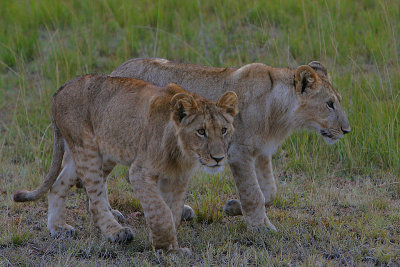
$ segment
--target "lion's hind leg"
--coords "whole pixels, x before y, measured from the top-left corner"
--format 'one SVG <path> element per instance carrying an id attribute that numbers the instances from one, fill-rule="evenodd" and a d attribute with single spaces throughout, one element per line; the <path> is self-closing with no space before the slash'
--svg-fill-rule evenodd
<path id="1" fill-rule="evenodd" d="M 68 192 L 71 187 L 76 184 L 76 176 L 74 163 L 70 159 L 64 166 L 56 181 L 51 188 L 48 197 L 48 228 L 52 236 L 57 236 L 61 234 L 71 235 L 74 234 L 74 228 L 66 223 L 66 219 L 65 200 Z"/>
<path id="2" fill-rule="evenodd" d="M 76 175 L 81 178 L 89 198 L 89 209 L 92 215 L 95 225 L 99 227 L 101 231 L 107 238 L 111 242 L 126 242 L 133 239 L 133 231 L 128 227 L 124 227 L 119 224 L 114 217 L 111 211 L 107 196 L 107 185 L 105 182 L 102 164 L 102 157 L 99 152 L 97 144 L 91 133 L 87 133 L 88 136 L 83 140 L 83 147 L 70 147 L 76 168 Z"/>
<path id="3" fill-rule="evenodd" d="M 104 161 L 102 166 L 103 172 L 103 176 L 106 184 L 107 184 L 107 180 L 109 175 L 113 169 L 115 167 L 116 163 L 112 161 Z M 69 149 L 67 144 L 65 144 L 65 151 L 62 166 L 63 169 L 70 164 L 72 164 L 73 166 L 73 160 L 71 156 L 71 153 Z M 74 165 L 73 167 L 69 172 L 71 176 L 72 174 L 72 169 L 73 169 L 74 176 L 69 178 L 70 179 L 74 179 L 76 187 L 79 188 L 84 188 L 82 180 L 78 177 L 76 176 L 75 167 Z M 117 210 L 113 209 L 111 211 L 114 216 L 117 220 L 119 222 L 123 224 L 126 220 L 122 213 Z M 87 210 L 89 213 L 89 199 L 87 195 Z M 107 198 L 108 200 L 108 196 L 107 194 Z"/>
<path id="4" fill-rule="evenodd" d="M 102 165 L 104 181 L 107 188 L 107 183 L 108 177 L 111 172 L 114 168 L 116 164 L 115 162 L 111 161 L 103 161 L 103 165 Z M 117 220 L 120 223 L 125 223 L 126 220 L 123 214 L 119 211 L 115 209 L 111 209 L 111 211 L 113 215 Z M 109 203 L 108 195 L 108 191 L 106 189 L 106 194 L 107 202 Z"/>

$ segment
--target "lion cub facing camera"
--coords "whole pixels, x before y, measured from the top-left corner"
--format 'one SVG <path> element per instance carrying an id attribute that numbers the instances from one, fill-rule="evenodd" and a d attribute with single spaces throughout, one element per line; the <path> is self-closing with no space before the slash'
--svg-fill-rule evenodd
<path id="1" fill-rule="evenodd" d="M 154 247 L 170 251 L 185 251 L 189 249 L 179 248 L 176 231 L 180 223 L 185 194 L 187 190 L 189 179 L 199 165 L 212 172 L 221 170 L 227 156 L 228 143 L 234 131 L 232 123 L 237 111 L 237 95 L 233 92 L 225 92 L 216 103 L 187 92 L 173 83 L 161 88 L 140 80 L 102 75 L 86 75 L 72 80 L 63 85 L 54 95 L 52 101 L 52 121 L 54 133 L 53 158 L 49 172 L 42 185 L 34 191 L 17 191 L 14 195 L 14 200 L 18 202 L 36 200 L 50 189 L 49 196 L 48 227 L 52 235 L 73 231 L 72 227 L 65 222 L 65 200 L 68 190 L 76 183 L 78 178 L 82 180 L 90 200 L 89 206 L 94 222 L 111 242 L 124 242 L 133 239 L 132 230 L 119 224 L 114 217 L 108 201 L 106 183 L 107 176 L 117 163 L 130 166 L 129 177 L 134 192 L 143 207 L 145 218 L 151 230 L 151 236 Z M 61 170 L 64 151 L 73 158 Z"/>

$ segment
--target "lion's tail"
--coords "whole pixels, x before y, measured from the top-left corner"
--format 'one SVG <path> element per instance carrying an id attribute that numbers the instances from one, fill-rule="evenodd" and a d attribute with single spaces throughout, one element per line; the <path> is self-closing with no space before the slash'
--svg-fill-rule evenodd
<path id="1" fill-rule="evenodd" d="M 14 201 L 17 202 L 35 201 L 45 194 L 55 182 L 60 171 L 64 152 L 64 142 L 63 137 L 53 118 L 52 122 L 53 128 L 53 134 L 54 138 L 53 143 L 53 155 L 51 164 L 50 169 L 44 181 L 40 187 L 33 191 L 21 190 L 15 192 L 13 196 Z"/>

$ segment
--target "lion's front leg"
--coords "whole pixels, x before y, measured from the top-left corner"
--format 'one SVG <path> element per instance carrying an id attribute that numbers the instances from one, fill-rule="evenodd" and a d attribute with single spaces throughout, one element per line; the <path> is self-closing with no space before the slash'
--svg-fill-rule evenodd
<path id="1" fill-rule="evenodd" d="M 225 212 L 229 214 L 229 204 L 236 209 L 240 207 L 243 214 L 246 219 L 251 225 L 257 227 L 266 225 L 270 230 L 277 230 L 271 223 L 265 213 L 265 199 L 258 183 L 255 168 L 255 158 L 245 151 L 233 148 L 229 155 L 229 164 L 233 175 L 235 179 L 239 195 L 240 201 L 230 200 L 224 208 Z"/>
<path id="2" fill-rule="evenodd" d="M 184 203 L 185 195 L 187 191 L 189 180 L 187 177 L 183 177 L 180 179 L 161 179 L 158 184 L 159 185 L 159 189 L 164 200 L 170 208 L 174 218 L 175 228 L 177 229 L 181 222 L 183 207 L 184 209 Z"/>
<path id="3" fill-rule="evenodd" d="M 260 155 L 256 158 L 255 167 L 258 183 L 263 194 L 265 199 L 265 204 L 268 205 L 272 204 L 272 203 L 275 198 L 277 192 L 277 188 L 273 172 L 272 165 L 272 155 Z"/>
<path id="4" fill-rule="evenodd" d="M 75 172 L 75 168 L 71 154 L 71 153 L 67 144 L 65 142 L 65 151 L 62 164 L 62 173 L 66 168 L 70 168 L 69 169 L 68 173 L 72 173 L 70 179 L 74 179 L 76 187 L 79 188 L 84 188 L 88 199 L 87 204 L 87 211 L 89 211 L 89 203 L 90 201 L 88 195 L 81 179 L 77 177 L 76 173 Z M 103 172 L 104 182 L 107 188 L 107 180 L 108 176 L 116 165 L 116 163 L 112 161 L 105 161 L 102 166 Z M 118 222 L 123 223 L 125 222 L 125 218 L 122 214 L 122 213 L 117 210 L 112 209 L 111 211 L 114 216 L 118 221 Z M 109 202 L 108 197 L 108 193 L 106 189 L 106 194 L 107 202 Z M 55 216 L 58 217 L 58 215 Z M 50 204 L 50 199 L 49 202 Z"/>
<path id="5" fill-rule="evenodd" d="M 273 172 L 272 165 L 272 156 L 267 156 L 261 155 L 256 158 L 255 165 L 255 169 L 259 186 L 264 196 L 266 206 L 271 205 L 277 193 L 277 189 Z M 228 201 L 224 208 L 225 213 L 230 216 L 242 215 L 242 208 L 239 200 L 232 200 Z"/>
<path id="6" fill-rule="evenodd" d="M 173 251 L 179 249 L 173 215 L 169 207 L 163 199 L 158 188 L 158 181 L 157 177 L 141 171 L 136 170 L 135 166 L 131 166 L 129 174 L 134 193 L 141 203 L 146 221 L 150 228 L 151 232 L 151 238 L 153 245 L 156 249 L 163 249 L 167 251 Z"/>

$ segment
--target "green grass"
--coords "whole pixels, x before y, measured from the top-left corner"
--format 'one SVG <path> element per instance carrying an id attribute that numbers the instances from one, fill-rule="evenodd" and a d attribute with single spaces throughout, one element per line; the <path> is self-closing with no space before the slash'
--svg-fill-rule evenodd
<path id="1" fill-rule="evenodd" d="M 188 0 L 98 1 L 2 0 L 0 6 L 0 264 L 24 265 L 143 264 L 249 265 L 264 264 L 286 265 L 389 264 L 400 260 L 400 183 L 400 41 L 400 1 L 349 1 L 259 1 L 202 1 Z M 278 227 L 278 234 L 254 233 L 247 228 L 243 218 L 226 218 L 221 211 L 224 201 L 238 196 L 229 170 L 217 176 L 208 176 L 200 172 L 193 179 L 187 199 L 197 213 L 196 220 L 180 227 L 179 242 L 195 251 L 193 258 L 167 258 L 151 251 L 144 219 L 132 216 L 140 207 L 123 178 L 125 171 L 122 167 L 113 172 L 110 189 L 110 202 L 127 216 L 137 235 L 133 243 L 125 246 L 109 244 L 99 234 L 86 212 L 84 195 L 77 190 L 68 201 L 69 219 L 80 235 L 76 238 L 57 240 L 49 238 L 46 228 L 46 200 L 28 204 L 14 204 L 10 198 L 16 189 L 33 188 L 40 184 L 50 165 L 52 146 L 52 135 L 50 125 L 50 98 L 60 85 L 78 75 L 95 72 L 108 73 L 130 57 L 159 57 L 205 65 L 224 66 L 239 66 L 252 62 L 262 62 L 274 66 L 293 67 L 317 59 L 327 66 L 334 86 L 340 92 L 353 131 L 335 146 L 328 146 L 314 133 L 296 132 L 285 142 L 274 158 L 279 193 L 268 213 L 270 220 Z"/>

